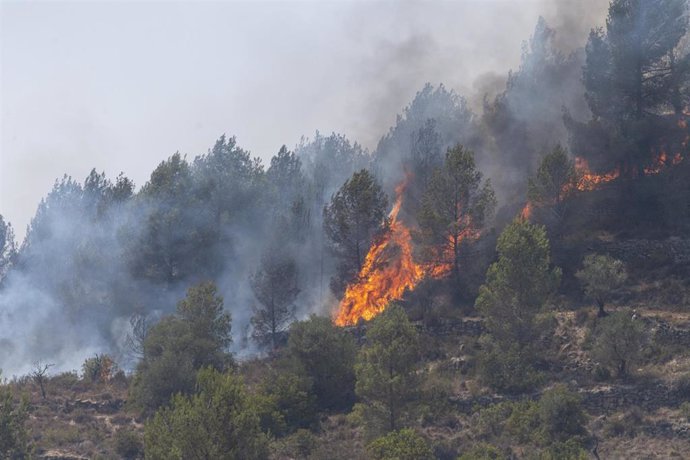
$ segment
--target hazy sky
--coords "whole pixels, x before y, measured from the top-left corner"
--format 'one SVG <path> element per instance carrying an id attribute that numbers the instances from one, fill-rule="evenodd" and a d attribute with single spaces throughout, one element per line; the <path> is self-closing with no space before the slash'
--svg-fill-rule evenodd
<path id="1" fill-rule="evenodd" d="M 205 152 L 222 133 L 237 136 L 239 144 L 266 161 L 284 144 L 293 147 L 302 135 L 311 136 L 317 129 L 326 134 L 336 130 L 371 149 L 424 82 L 441 83 L 473 98 L 519 63 L 522 41 L 528 39 L 541 13 L 559 31 L 563 48 L 581 46 L 591 25 L 601 25 L 608 4 L 607 0 L 473 0 L 450 2 L 370 2 L 366 1 L 296 2 L 16 2 L 0 0 L 0 102 L 2 114 L 0 129 L 0 213 L 12 222 L 21 236 L 40 199 L 50 190 L 55 179 L 66 173 L 82 181 L 93 167 L 113 178 L 122 170 L 141 187 L 156 164 L 178 150 L 192 157 Z"/>

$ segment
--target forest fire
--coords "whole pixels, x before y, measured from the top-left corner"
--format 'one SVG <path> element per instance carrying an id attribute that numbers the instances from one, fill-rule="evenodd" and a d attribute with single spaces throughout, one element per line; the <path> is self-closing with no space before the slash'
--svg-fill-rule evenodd
<path id="1" fill-rule="evenodd" d="M 424 270 L 422 266 L 415 263 L 412 254 L 412 240 L 410 231 L 398 218 L 402 203 L 403 193 L 407 184 L 407 179 L 396 187 L 396 201 L 389 215 L 390 223 L 390 229 L 381 241 L 376 242 L 371 246 L 359 275 L 359 281 L 348 286 L 341 302 L 335 322 L 338 326 L 354 325 L 361 319 L 368 320 L 382 312 L 392 300 L 401 298 L 405 290 L 413 288 L 422 278 L 424 274 Z"/>
<path id="2" fill-rule="evenodd" d="M 575 162 L 575 170 L 578 178 L 575 187 L 580 191 L 592 191 L 598 188 L 602 185 L 617 179 L 620 175 L 620 170 L 617 168 L 607 173 L 601 174 L 596 174 L 592 172 L 587 161 L 580 157 L 576 157 Z M 568 183 L 564 188 L 563 192 L 566 193 L 571 190 Z"/>
<path id="3" fill-rule="evenodd" d="M 658 174 L 665 167 L 670 165 L 674 166 L 682 162 L 683 158 L 680 153 L 676 153 L 673 157 L 669 157 L 666 152 L 662 151 L 661 153 L 654 155 L 653 159 L 653 163 L 649 166 L 644 168 L 644 173 L 647 175 L 654 174 Z"/>
<path id="4" fill-rule="evenodd" d="M 620 169 L 618 168 L 606 173 L 600 174 L 593 173 L 589 167 L 587 160 L 576 156 L 574 165 L 577 178 L 574 187 L 569 182 L 563 186 L 561 193 L 561 199 L 564 199 L 569 192 L 574 188 L 581 192 L 593 191 L 605 184 L 615 180 L 620 177 Z M 644 175 L 652 175 L 660 173 L 664 168 L 677 165 L 683 161 L 683 157 L 679 152 L 670 157 L 666 152 L 662 151 L 661 153 L 653 155 L 651 164 L 643 169 Z M 529 219 L 532 215 L 534 206 L 532 202 L 528 201 L 520 212 L 521 219 Z"/>
<path id="5" fill-rule="evenodd" d="M 383 312 L 390 302 L 401 298 L 406 290 L 411 290 L 426 276 L 437 278 L 445 276 L 452 271 L 452 264 L 444 262 L 436 262 L 425 264 L 415 262 L 413 255 L 413 244 L 410 229 L 397 219 L 402 205 L 403 194 L 408 182 L 408 178 L 396 187 L 396 201 L 389 215 L 390 229 L 381 240 L 374 242 L 370 248 L 356 282 L 348 285 L 335 319 L 335 324 L 339 326 L 355 325 L 361 319 L 368 320 Z M 478 237 L 479 233 L 468 224 L 466 231 L 459 236 L 461 240 Z M 462 218 L 469 219 L 469 215 Z"/>

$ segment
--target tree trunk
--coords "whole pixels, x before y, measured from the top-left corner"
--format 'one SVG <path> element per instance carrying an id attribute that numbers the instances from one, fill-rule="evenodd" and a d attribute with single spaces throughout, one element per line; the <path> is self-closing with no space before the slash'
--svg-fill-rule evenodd
<path id="1" fill-rule="evenodd" d="M 597 316 L 601 318 L 605 317 L 609 314 L 605 311 L 604 307 L 605 305 L 603 301 L 601 300 L 597 300 L 598 310 L 598 314 Z"/>

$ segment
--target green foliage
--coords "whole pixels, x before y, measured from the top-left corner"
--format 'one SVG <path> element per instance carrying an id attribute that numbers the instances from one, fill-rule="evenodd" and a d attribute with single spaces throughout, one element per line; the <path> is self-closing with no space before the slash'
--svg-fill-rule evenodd
<path id="1" fill-rule="evenodd" d="M 548 241 L 544 227 L 531 224 L 525 220 L 515 219 L 500 235 L 497 246 L 498 260 L 488 268 L 485 284 L 481 288 L 475 305 L 485 317 L 490 340 L 485 340 L 485 348 L 480 358 L 480 373 L 485 382 L 497 389 L 510 392 L 528 391 L 538 382 L 538 376 L 532 368 L 535 350 L 533 346 L 544 326 L 539 320 L 539 314 L 559 284 L 561 273 L 560 269 L 551 267 Z"/>
<path id="2" fill-rule="evenodd" d="M 499 259 L 488 268 L 485 284 L 481 287 L 476 306 L 487 317 L 487 327 L 492 337 L 503 347 L 514 343 L 522 350 L 532 343 L 537 333 L 536 326 L 537 315 L 558 286 L 561 278 L 561 269 L 551 267 L 549 243 L 545 230 L 542 226 L 533 225 L 526 221 L 518 219 L 507 226 L 498 239 L 497 250 Z"/>
<path id="3" fill-rule="evenodd" d="M 553 442 L 565 442 L 569 439 L 585 435 L 586 431 L 585 427 L 586 421 L 586 417 L 582 409 L 580 396 L 570 391 L 563 385 L 556 385 L 555 387 L 545 391 L 539 401 L 539 408 L 538 412 L 543 434 L 548 441 Z"/>
<path id="4" fill-rule="evenodd" d="M 262 345 L 269 345 L 275 350 L 278 345 L 278 335 L 283 332 L 294 318 L 295 307 L 294 302 L 299 292 L 297 266 L 293 257 L 289 255 L 280 247 L 280 243 L 276 241 L 268 247 L 262 256 L 260 266 L 250 280 L 251 287 L 254 294 L 261 306 L 254 309 L 254 314 L 250 320 L 253 327 L 253 338 Z"/>
<path id="5" fill-rule="evenodd" d="M 607 255 L 590 254 L 585 257 L 583 264 L 583 268 L 576 273 L 576 276 L 584 286 L 585 293 L 589 298 L 598 304 L 600 317 L 605 315 L 604 308 L 606 302 L 614 291 L 623 285 L 627 279 L 627 273 L 623 262 Z"/>
<path id="6" fill-rule="evenodd" d="M 288 342 L 288 352 L 298 362 L 300 367 L 312 381 L 312 390 L 319 408 L 327 410 L 348 409 L 354 401 L 355 376 L 354 369 L 356 350 L 354 339 L 341 328 L 335 326 L 329 318 L 312 315 L 309 319 L 291 324 Z"/>
<path id="7" fill-rule="evenodd" d="M 583 72 L 587 101 L 593 116 L 590 122 L 573 130 L 574 150 L 594 161 L 594 167 L 607 170 L 622 166 L 622 172 L 632 175 L 643 169 L 656 142 L 667 144 L 669 140 L 657 135 L 665 132 L 658 122 L 659 114 L 673 112 L 680 115 L 688 100 L 687 84 L 690 68 L 688 55 L 678 45 L 686 33 L 688 24 L 686 0 L 648 0 L 644 1 L 612 0 L 605 29 L 592 29 L 586 48 L 586 61 Z M 683 140 L 678 140 L 676 145 L 664 147 L 672 152 Z"/>
<path id="8" fill-rule="evenodd" d="M 513 402 L 511 413 L 505 424 L 505 428 L 508 434 L 519 443 L 526 443 L 533 442 L 539 444 L 544 444 L 543 427 L 539 416 L 540 406 L 538 402 L 527 400 L 521 400 L 523 401 Z"/>
<path id="9" fill-rule="evenodd" d="M 11 460 L 18 460 L 30 458 L 31 451 L 29 445 L 29 435 L 25 425 L 29 417 L 28 410 L 28 401 L 24 398 L 17 400 L 8 386 L 0 386 L 0 458 Z"/>
<path id="10" fill-rule="evenodd" d="M 538 401 L 533 401 L 525 399 L 520 401 L 505 401 L 482 409 L 477 413 L 475 426 L 478 434 L 485 439 L 502 439 L 506 437 L 513 443 L 528 444 L 550 448 L 571 443 L 580 447 L 587 433 L 585 426 L 586 417 L 581 407 L 581 402 L 578 395 L 569 391 L 563 385 L 558 385 L 553 388 L 544 392 Z"/>
<path id="11" fill-rule="evenodd" d="M 536 204 L 543 204 L 554 205 L 564 198 L 564 192 L 575 187 L 576 174 L 573 161 L 568 156 L 567 150 L 558 144 L 552 151 L 543 158 L 538 168 L 535 176 L 529 179 L 528 184 L 528 199 Z"/>
<path id="12" fill-rule="evenodd" d="M 182 155 L 176 153 L 167 160 L 160 163 L 152 173 L 149 180 L 142 188 L 139 195 L 141 201 L 150 207 L 143 230 L 131 239 L 129 260 L 132 272 L 137 276 L 156 282 L 171 283 L 185 279 L 192 274 L 203 273 L 201 259 L 205 259 L 208 249 L 202 246 L 207 242 L 200 238 L 202 231 L 200 220 L 192 217 L 191 210 L 197 208 L 197 200 L 193 192 L 193 176 L 189 164 Z"/>
<path id="13" fill-rule="evenodd" d="M 559 225 L 565 216 L 566 206 L 565 199 L 568 193 L 575 190 L 577 178 L 573 161 L 569 158 L 566 150 L 558 144 L 554 150 L 543 158 L 538 168 L 535 176 L 530 178 L 528 182 L 528 199 L 540 214 L 546 214 L 547 222 Z"/>
<path id="14" fill-rule="evenodd" d="M 364 168 L 358 172 L 354 173 L 333 196 L 329 204 L 324 208 L 323 215 L 324 232 L 328 238 L 331 250 L 339 260 L 338 275 L 332 279 L 331 286 L 336 294 L 343 292 L 345 285 L 357 275 L 361 269 L 372 240 L 376 233 L 380 232 L 385 226 L 386 210 L 388 204 L 387 197 L 371 173 Z"/>
<path id="15" fill-rule="evenodd" d="M 581 443 L 576 439 L 570 439 L 564 442 L 557 442 L 551 445 L 544 451 L 540 454 L 540 460 L 586 460 L 590 459 L 588 452 L 584 449 Z"/>
<path id="16" fill-rule="evenodd" d="M 530 350 L 520 350 L 517 345 L 512 345 L 502 349 L 489 340 L 483 339 L 485 349 L 478 354 L 478 371 L 482 381 L 496 390 L 514 394 L 532 391 L 543 381 L 543 376 L 534 369 L 532 365 L 534 358 Z"/>
<path id="17" fill-rule="evenodd" d="M 414 430 L 408 428 L 391 432 L 375 440 L 368 445 L 368 450 L 371 456 L 372 460 L 432 460 L 435 458 L 431 449 L 423 437 L 417 434 Z"/>
<path id="18" fill-rule="evenodd" d="M 480 443 L 475 445 L 458 458 L 458 460 L 503 460 L 507 458 L 498 448 L 492 445 L 484 443 Z"/>
<path id="19" fill-rule="evenodd" d="M 0 215 L 0 282 L 3 279 L 16 259 L 17 251 L 16 243 L 13 229 L 11 224 L 5 221 L 2 215 Z"/>
<path id="20" fill-rule="evenodd" d="M 302 172 L 302 163 L 299 157 L 294 152 L 288 151 L 284 144 L 277 154 L 271 158 L 269 167 L 266 172 L 266 179 L 267 185 L 270 189 L 272 200 L 277 209 L 287 208 L 293 204 L 303 192 L 305 178 Z"/>
<path id="21" fill-rule="evenodd" d="M 386 310 L 371 321 L 366 333 L 366 343 L 359 353 L 355 367 L 356 377 L 356 393 L 368 411 L 369 419 L 373 422 L 379 422 L 388 432 L 400 428 L 401 421 L 406 416 L 408 407 L 419 391 L 417 369 L 419 354 L 419 338 L 416 329 L 409 321 L 404 309 L 400 305 L 392 304 Z"/>
<path id="22" fill-rule="evenodd" d="M 482 228 L 486 220 L 492 213 L 496 203 L 495 195 L 489 181 L 482 183 L 482 175 L 475 165 L 474 153 L 459 145 L 447 151 L 443 167 L 435 170 L 427 186 L 422 202 L 422 207 L 419 215 L 420 235 L 425 248 L 425 256 L 434 262 L 451 264 L 456 274 L 459 272 L 460 250 L 464 240 L 474 232 Z"/>
<path id="23" fill-rule="evenodd" d="M 277 455 L 280 458 L 300 458 L 315 458 L 311 457 L 318 444 L 318 439 L 311 431 L 304 429 L 298 429 L 296 432 L 286 437 L 281 439 L 273 444 L 272 449 Z"/>
<path id="24" fill-rule="evenodd" d="M 170 407 L 161 408 L 147 423 L 145 429 L 145 451 L 147 459 L 156 460 L 199 458 L 237 460 L 262 459 L 268 457 L 267 441 L 259 426 L 259 418 L 250 398 L 246 392 L 241 378 L 231 373 L 222 374 L 212 369 L 208 368 L 200 371 L 197 378 L 198 393 L 190 396 L 177 395 L 173 398 Z"/>
<path id="25" fill-rule="evenodd" d="M 594 337 L 592 349 L 593 357 L 603 365 L 616 372 L 619 377 L 625 377 L 631 365 L 639 360 L 645 340 L 645 331 L 644 324 L 638 319 L 634 319 L 630 312 L 618 311 L 600 320 L 593 332 Z"/>
<path id="26" fill-rule="evenodd" d="M 120 428 L 115 435 L 115 451 L 123 460 L 132 460 L 142 458 L 144 457 L 144 445 L 140 435 L 133 430 L 125 428 Z"/>
<path id="27" fill-rule="evenodd" d="M 225 312 L 222 297 L 218 295 L 215 283 L 209 281 L 190 287 L 185 298 L 181 300 L 177 307 L 177 313 L 181 320 L 185 321 L 189 326 L 191 334 L 200 342 L 196 344 L 198 348 L 197 356 L 208 362 L 197 362 L 195 367 L 199 368 L 210 364 L 220 366 L 228 360 L 225 351 L 231 342 L 231 318 L 229 313 Z"/>
<path id="28" fill-rule="evenodd" d="M 232 359 L 227 350 L 231 340 L 231 322 L 230 315 L 224 311 L 222 298 L 216 295 L 216 286 L 209 281 L 190 288 L 186 298 L 179 302 L 176 315 L 164 318 L 149 330 L 144 342 L 144 355 L 133 381 L 130 396 L 134 403 L 148 410 L 155 409 L 168 402 L 172 395 L 181 392 L 186 394 L 191 393 L 194 388 L 195 374 L 198 369 L 209 365 L 220 371 L 232 365 Z"/>
<path id="29" fill-rule="evenodd" d="M 301 428 L 312 428 L 318 421 L 316 400 L 312 390 L 312 381 L 302 369 L 295 371 L 294 365 L 293 369 L 278 369 L 268 375 L 262 384 L 258 396 L 261 409 L 259 413 L 263 430 L 277 436 L 281 436 Z"/>

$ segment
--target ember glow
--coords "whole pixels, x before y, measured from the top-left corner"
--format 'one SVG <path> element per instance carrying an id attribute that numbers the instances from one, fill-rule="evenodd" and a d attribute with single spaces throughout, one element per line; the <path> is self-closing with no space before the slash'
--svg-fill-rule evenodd
<path id="1" fill-rule="evenodd" d="M 403 194 L 408 181 L 407 179 L 396 187 L 396 201 L 389 215 L 390 229 L 379 241 L 375 241 L 370 248 L 356 282 L 348 286 L 339 307 L 334 323 L 339 326 L 355 325 L 360 319 L 369 320 L 385 310 L 390 302 L 401 298 L 406 290 L 411 290 L 426 276 L 438 278 L 448 275 L 452 270 L 452 264 L 445 262 L 422 264 L 415 262 L 413 256 L 413 245 L 410 229 L 397 218 L 402 205 Z M 465 229 L 458 238 L 458 242 L 468 238 L 476 238 L 480 233 L 472 227 L 468 216 L 462 216 Z M 444 254 L 443 260 L 450 254 Z"/>
<path id="2" fill-rule="evenodd" d="M 676 153 L 673 157 L 669 157 L 666 152 L 662 152 L 653 156 L 653 161 L 651 165 L 644 168 L 644 172 L 646 175 L 653 174 L 657 174 L 662 171 L 662 169 L 668 166 L 674 166 L 680 163 L 684 159 L 680 153 Z"/>
<path id="3" fill-rule="evenodd" d="M 577 190 L 582 191 L 592 191 L 598 188 L 602 185 L 617 179 L 620 175 L 620 170 L 617 168 L 607 173 L 601 174 L 594 174 L 589 167 L 587 160 L 576 156 L 575 163 L 575 168 L 578 178 L 576 186 Z M 564 189 L 564 194 L 570 191 L 567 185 Z"/>

